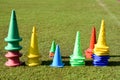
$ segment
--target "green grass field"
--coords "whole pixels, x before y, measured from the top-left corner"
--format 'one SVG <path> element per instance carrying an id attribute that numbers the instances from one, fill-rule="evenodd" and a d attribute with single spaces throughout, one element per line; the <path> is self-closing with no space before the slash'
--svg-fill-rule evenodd
<path id="1" fill-rule="evenodd" d="M 120 36 L 119 38 L 120 30 L 120 1 L 116 0 L 0 0 L 0 80 L 120 80 Z M 9 26 L 11 11 L 13 9 L 15 9 L 16 13 L 20 36 L 24 39 L 23 40 L 20 44 L 23 48 L 20 52 L 24 55 L 21 57 L 21 61 L 26 61 L 26 56 L 28 52 L 29 47 L 32 28 L 34 25 L 37 28 L 39 51 L 42 56 L 43 65 L 38 66 L 34 67 L 23 66 L 15 67 L 7 67 L 3 64 L 8 60 L 4 57 L 7 51 L 3 49 L 7 44 L 4 40 L 5 36 L 6 38 Z M 75 40 L 75 36 L 77 31 L 80 31 L 81 35 L 81 42 L 83 54 L 84 54 L 84 50 L 88 48 L 89 47 L 89 43 L 91 32 L 92 27 L 95 26 L 97 31 L 97 38 L 98 36 L 99 30 L 101 23 L 102 18 L 103 19 L 104 19 L 106 23 L 106 36 L 107 44 L 110 48 L 110 56 L 109 65 L 105 67 L 95 67 L 91 64 L 93 60 L 85 60 L 86 62 L 86 66 L 76 67 L 71 67 L 69 64 L 69 55 L 72 55 Z M 52 62 L 52 61 L 48 56 L 48 55 L 52 40 L 53 40 L 60 45 L 61 51 L 62 56 L 64 56 L 63 61 L 65 64 L 64 68 L 52 68 L 49 66 Z"/>

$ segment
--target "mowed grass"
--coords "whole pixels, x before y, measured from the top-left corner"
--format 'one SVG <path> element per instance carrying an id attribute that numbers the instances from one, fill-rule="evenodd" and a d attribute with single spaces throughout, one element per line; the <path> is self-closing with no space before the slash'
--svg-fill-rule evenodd
<path id="1" fill-rule="evenodd" d="M 119 8 L 120 2 L 116 0 L 61 0 L 0 0 L 0 80 L 119 80 L 120 78 L 120 45 L 119 40 L 120 42 L 120 36 L 119 38 L 120 30 L 120 22 L 119 24 L 120 18 L 120 6 Z M 24 63 L 27 59 L 26 55 L 28 53 L 30 42 L 31 33 L 33 25 L 34 26 L 36 26 L 37 30 L 39 45 L 39 51 L 42 56 L 42 61 L 44 64 L 39 66 L 33 67 L 24 66 L 14 67 L 8 67 L 4 66 L 4 64 L 7 60 L 4 56 L 7 51 L 3 49 L 7 44 L 8 43 L 4 41 L 5 36 L 6 38 L 9 26 L 11 11 L 13 9 L 17 10 L 16 11 L 17 18 L 20 36 L 24 39 L 20 43 L 20 44 L 23 48 L 20 52 L 24 55 L 20 58 Z M 106 23 L 106 38 L 107 44 L 110 48 L 110 56 L 109 65 L 105 67 L 94 67 L 92 64 L 92 60 L 85 59 L 86 63 L 86 65 L 85 66 L 75 67 L 71 67 L 69 64 L 69 55 L 71 55 L 73 51 L 76 33 L 78 31 L 80 31 L 81 35 L 81 41 L 82 51 L 84 55 L 84 50 L 88 48 L 89 47 L 89 43 L 91 32 L 92 27 L 95 26 L 97 31 L 97 38 L 98 36 L 102 18 L 103 19 L 104 19 Z M 55 40 L 56 43 L 60 45 L 61 53 L 64 58 L 62 59 L 65 64 L 64 68 L 52 68 L 49 66 L 52 62 L 52 61 L 48 56 L 48 55 L 52 40 Z"/>

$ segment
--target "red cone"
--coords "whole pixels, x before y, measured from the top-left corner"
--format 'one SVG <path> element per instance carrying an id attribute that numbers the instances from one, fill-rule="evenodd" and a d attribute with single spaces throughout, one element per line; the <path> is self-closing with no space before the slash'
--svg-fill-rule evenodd
<path id="1" fill-rule="evenodd" d="M 96 44 L 96 30 L 94 26 L 92 29 L 92 31 L 90 43 L 90 45 L 88 49 L 86 50 L 85 51 L 86 58 L 92 58 L 93 51 L 94 47 L 94 44 Z"/>

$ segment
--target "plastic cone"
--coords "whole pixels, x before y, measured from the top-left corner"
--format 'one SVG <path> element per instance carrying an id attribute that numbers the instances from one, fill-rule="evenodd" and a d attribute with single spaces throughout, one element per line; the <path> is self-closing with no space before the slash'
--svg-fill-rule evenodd
<path id="1" fill-rule="evenodd" d="M 98 56 L 94 54 L 93 53 L 92 58 L 94 58 L 96 61 L 101 60 L 102 61 L 103 60 L 104 62 L 105 59 L 109 59 L 110 56 Z"/>
<path id="2" fill-rule="evenodd" d="M 21 61 L 20 63 L 19 57 L 21 57 L 23 55 L 18 52 L 20 51 L 8 51 L 8 53 L 4 56 L 9 59 L 8 60 L 5 64 L 6 66 L 13 67 L 19 66 L 23 63 Z"/>
<path id="3" fill-rule="evenodd" d="M 108 65 L 109 53 L 109 48 L 106 44 L 106 40 L 105 36 L 106 38 L 105 31 L 105 23 L 103 19 L 102 21 L 100 31 L 98 38 L 97 44 L 95 44 L 94 52 L 93 57 L 93 65 L 96 66 L 107 66 Z"/>
<path id="4" fill-rule="evenodd" d="M 52 64 L 49 66 L 56 67 L 63 67 L 64 66 L 64 62 L 63 64 L 62 61 L 60 51 L 59 44 L 58 46 L 57 44 L 55 53 Z"/>
<path id="5" fill-rule="evenodd" d="M 106 44 L 106 40 L 105 27 L 105 21 L 103 19 L 101 23 L 100 33 L 99 33 L 97 45 L 102 46 L 106 46 L 107 48 Z"/>
<path id="6" fill-rule="evenodd" d="M 90 43 L 90 44 L 89 48 L 92 49 L 94 49 L 94 44 L 96 44 L 96 31 L 95 27 L 93 27 L 92 32 Z"/>
<path id="7" fill-rule="evenodd" d="M 103 19 L 102 21 L 100 31 L 98 38 L 97 44 L 95 44 L 94 53 L 95 54 L 99 56 L 105 56 L 110 54 L 108 54 L 109 52 L 109 48 L 106 44 L 106 40 L 105 29 L 105 23 Z"/>
<path id="8" fill-rule="evenodd" d="M 71 66 L 78 66 L 85 65 L 85 60 L 84 62 L 85 58 L 86 57 L 83 57 L 81 48 L 80 39 L 80 32 L 78 30 L 76 37 L 75 44 L 74 48 L 73 55 L 70 56 L 70 62 Z"/>
<path id="9" fill-rule="evenodd" d="M 52 41 L 52 43 L 49 54 L 49 57 L 53 57 L 55 52 L 56 46 L 55 41 Z"/>
<path id="10" fill-rule="evenodd" d="M 78 30 L 76 37 L 74 49 L 73 54 L 74 57 L 81 57 L 82 55 L 82 53 L 80 41 L 80 32 Z"/>
<path id="11" fill-rule="evenodd" d="M 94 46 L 96 43 L 96 30 L 94 26 L 92 29 L 91 39 L 90 40 L 90 45 L 88 49 L 86 50 L 85 51 L 86 58 L 90 58 L 91 60 L 92 57 Z"/>
<path id="12" fill-rule="evenodd" d="M 108 62 L 109 56 L 98 56 L 94 54 L 92 55 L 93 59 L 93 65 L 96 66 L 107 66 L 108 64 Z"/>
<path id="13" fill-rule="evenodd" d="M 33 29 L 32 33 L 30 46 L 29 53 L 27 56 L 28 58 L 27 65 L 30 66 L 36 66 L 40 64 L 41 64 L 41 62 L 39 58 L 40 58 L 40 55 L 38 49 L 38 44 L 36 32 L 36 28 L 34 26 Z"/>
<path id="14" fill-rule="evenodd" d="M 11 51 L 15 50 L 19 50 L 23 48 L 20 46 L 19 45 L 19 41 L 23 40 L 21 39 L 23 38 L 20 38 L 18 29 L 16 17 L 15 10 L 12 10 L 10 23 L 9 28 L 8 35 L 6 39 L 5 37 L 5 41 L 9 43 L 8 44 L 5 48 L 7 50 L 11 50 Z"/>

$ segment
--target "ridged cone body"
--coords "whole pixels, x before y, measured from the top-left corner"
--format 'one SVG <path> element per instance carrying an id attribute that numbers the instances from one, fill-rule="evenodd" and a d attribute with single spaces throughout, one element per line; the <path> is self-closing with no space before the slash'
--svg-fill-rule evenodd
<path id="1" fill-rule="evenodd" d="M 20 62 L 19 57 L 21 57 L 23 55 L 18 52 L 20 51 L 8 51 L 8 53 L 4 56 L 9 59 L 8 60 L 5 64 L 6 66 L 13 67 L 20 66 L 22 62 Z"/>
<path id="2" fill-rule="evenodd" d="M 29 53 L 27 56 L 28 58 L 27 65 L 30 66 L 36 66 L 41 64 L 40 58 L 40 54 L 38 50 L 38 44 L 36 32 L 36 28 L 34 26 L 33 29 L 32 33 L 30 46 Z"/>
<path id="3" fill-rule="evenodd" d="M 15 10 L 12 10 L 10 22 L 9 27 L 8 35 L 5 39 L 6 42 L 8 42 L 8 45 L 4 48 L 7 50 L 12 51 L 16 50 L 20 50 L 23 48 L 19 45 L 19 41 L 23 40 L 22 39 L 21 37 L 20 39 L 19 32 L 17 22 Z"/>
<path id="4" fill-rule="evenodd" d="M 59 45 L 56 45 L 56 48 L 55 55 L 54 55 L 52 64 L 49 66 L 54 67 L 64 67 L 64 63 L 62 63 L 61 55 L 60 50 L 60 49 Z"/>
<path id="5" fill-rule="evenodd" d="M 90 40 L 90 45 L 88 49 L 86 50 L 85 51 L 86 58 L 87 58 L 91 59 L 92 57 L 94 46 L 96 43 L 96 30 L 94 26 L 92 29 L 91 39 Z"/>
<path id="6" fill-rule="evenodd" d="M 106 43 L 106 39 L 105 30 L 105 23 L 103 19 L 102 21 L 100 31 L 98 38 L 97 44 L 95 44 L 94 53 L 95 54 L 99 56 L 105 56 L 109 55 L 109 48 Z"/>
<path id="7" fill-rule="evenodd" d="M 92 55 L 93 61 L 93 65 L 96 66 L 107 66 L 108 64 L 109 55 L 105 56 L 98 56 L 95 54 Z"/>
<path id="8" fill-rule="evenodd" d="M 85 58 L 86 57 L 83 57 L 81 48 L 80 37 L 80 32 L 78 31 L 76 35 L 76 37 L 74 49 L 73 53 L 70 57 L 70 62 L 71 66 L 80 66 L 85 65 L 85 60 L 84 62 Z"/>

